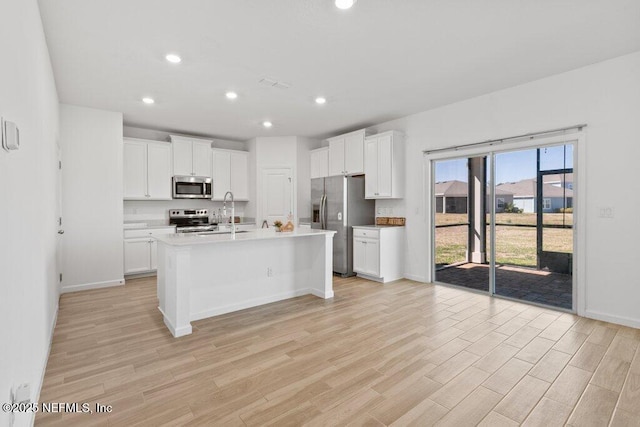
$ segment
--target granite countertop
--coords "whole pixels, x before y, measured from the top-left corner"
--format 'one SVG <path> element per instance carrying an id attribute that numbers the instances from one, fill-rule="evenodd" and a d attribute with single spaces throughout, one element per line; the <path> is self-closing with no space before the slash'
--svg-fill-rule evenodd
<path id="1" fill-rule="evenodd" d="M 241 232 L 237 232 L 234 238 L 230 233 L 218 233 L 202 234 L 198 233 L 170 234 L 155 237 L 157 241 L 173 246 L 187 246 L 209 244 L 214 244 L 229 243 L 243 241 L 250 241 L 270 239 L 280 239 L 293 238 L 317 235 L 333 235 L 337 232 L 330 230 L 297 229 L 291 232 L 277 232 L 273 229 L 258 229 L 254 231 Z"/>

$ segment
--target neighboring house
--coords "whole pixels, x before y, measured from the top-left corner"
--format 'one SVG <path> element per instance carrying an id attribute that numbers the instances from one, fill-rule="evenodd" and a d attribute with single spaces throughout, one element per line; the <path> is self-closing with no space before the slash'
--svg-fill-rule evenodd
<path id="1" fill-rule="evenodd" d="M 513 205 L 527 213 L 536 213 L 536 203 L 537 183 L 536 179 L 527 179 L 512 183 L 505 183 L 497 185 L 496 188 L 513 194 Z M 573 190 L 562 186 L 562 181 L 551 182 L 545 182 L 543 185 L 543 211 L 548 213 L 557 212 L 562 208 L 567 207 L 572 207 L 573 195 Z M 565 182 L 565 186 L 569 182 Z M 552 175 L 547 176 L 552 178 Z"/>
<path id="2" fill-rule="evenodd" d="M 436 209 L 437 213 L 468 213 L 468 183 L 456 180 L 449 181 L 437 182 L 435 185 Z M 513 193 L 496 187 L 496 213 L 504 212 L 505 206 L 513 202 Z M 487 197 L 487 213 L 489 212 L 490 202 L 489 194 Z"/>
<path id="3" fill-rule="evenodd" d="M 451 181 L 437 182 L 435 185 L 436 209 L 436 213 L 467 213 L 468 200 L 468 183 L 456 180 Z"/>
<path id="4" fill-rule="evenodd" d="M 569 173 L 565 174 L 552 174 L 543 176 L 543 183 L 548 184 L 558 187 L 565 188 L 573 190 L 573 173 Z"/>

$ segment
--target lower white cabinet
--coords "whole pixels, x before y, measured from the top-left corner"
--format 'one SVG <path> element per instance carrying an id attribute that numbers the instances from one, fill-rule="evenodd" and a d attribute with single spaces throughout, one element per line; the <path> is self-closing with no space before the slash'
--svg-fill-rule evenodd
<path id="1" fill-rule="evenodd" d="M 404 227 L 385 227 L 363 226 L 353 226 L 353 269 L 359 276 L 385 283 L 403 278 L 404 263 L 402 257 L 404 246 Z"/>
<path id="2" fill-rule="evenodd" d="M 151 272 L 157 270 L 157 242 L 154 237 L 158 235 L 175 233 L 175 227 L 161 227 L 163 228 L 124 230 L 124 274 L 133 274 Z"/>

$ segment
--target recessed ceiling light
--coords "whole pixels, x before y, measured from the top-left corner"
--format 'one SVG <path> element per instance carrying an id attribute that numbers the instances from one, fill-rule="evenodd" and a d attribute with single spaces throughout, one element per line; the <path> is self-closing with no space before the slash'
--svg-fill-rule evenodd
<path id="1" fill-rule="evenodd" d="M 325 104 L 326 102 L 326 98 L 322 97 L 317 97 L 315 100 L 316 103 L 320 105 Z"/>
<path id="2" fill-rule="evenodd" d="M 166 58 L 166 60 L 172 63 L 176 64 L 181 62 L 181 57 L 175 54 L 167 54 L 165 58 Z"/>
<path id="3" fill-rule="evenodd" d="M 238 94 L 235 92 L 231 91 L 227 92 L 226 91 L 225 97 L 231 100 L 238 98 Z"/>
<path id="4" fill-rule="evenodd" d="M 154 104 L 155 102 L 156 101 L 152 98 L 148 97 L 145 97 L 141 100 L 146 104 Z"/>
<path id="5" fill-rule="evenodd" d="M 335 0 L 335 5 L 340 9 L 341 9 L 345 10 L 350 8 L 354 5 L 357 0 Z"/>
<path id="6" fill-rule="evenodd" d="M 265 128 L 271 128 L 273 126 L 272 122 L 268 121 L 265 121 L 262 123 Z"/>

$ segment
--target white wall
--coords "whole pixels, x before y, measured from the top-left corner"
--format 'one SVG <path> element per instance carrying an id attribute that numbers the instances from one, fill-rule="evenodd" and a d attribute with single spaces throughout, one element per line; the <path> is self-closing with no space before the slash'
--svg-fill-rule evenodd
<path id="1" fill-rule="evenodd" d="M 586 276 L 578 279 L 586 288 L 586 316 L 640 327 L 640 288 L 635 270 L 637 265 L 640 228 L 636 226 L 640 205 L 639 198 L 630 196 L 637 187 L 630 183 L 637 183 L 637 162 L 640 155 L 640 138 L 637 126 L 640 115 L 640 52 L 628 55 L 544 79 L 378 125 L 373 130 L 380 131 L 395 129 L 406 133 L 406 197 L 399 201 L 378 201 L 377 208 L 393 209 L 392 215 L 407 217 L 407 250 L 405 276 L 424 281 L 429 261 L 424 256 L 430 242 L 425 224 L 424 197 L 425 179 L 416 179 L 424 174 L 422 150 L 470 143 L 586 123 L 586 170 L 581 172 L 586 174 Z M 599 207 L 614 207 L 615 219 L 598 218 Z"/>
<path id="2" fill-rule="evenodd" d="M 0 338 L 0 403 L 9 402 L 10 388 L 23 382 L 31 384 L 31 399 L 36 402 L 46 364 L 49 345 L 56 314 L 59 294 L 56 261 L 56 203 L 58 192 L 56 183 L 58 119 L 58 98 L 36 0 L 8 0 L 2 2 L 3 23 L 0 27 L 0 48 L 3 58 L 0 68 L 0 116 L 17 123 L 20 130 L 21 145 L 18 151 L 6 152 L 0 148 L 0 261 Z M 29 414 L 16 414 L 16 425 L 29 425 L 31 418 Z M 9 425 L 10 415 L 0 410 L 0 425 Z"/>
<path id="3" fill-rule="evenodd" d="M 61 104 L 60 113 L 60 138 L 63 155 L 63 224 L 64 231 L 62 292 L 123 284 L 123 155 L 122 114 L 118 113 Z"/>
<path id="4" fill-rule="evenodd" d="M 246 151 L 247 147 L 246 142 L 228 140 L 205 136 L 201 136 L 187 135 L 175 132 L 169 132 L 142 128 L 131 126 L 124 126 L 123 131 L 123 136 L 125 137 L 146 139 L 160 141 L 170 141 L 170 134 L 177 135 L 183 135 L 183 136 L 209 139 L 213 140 L 212 145 L 215 148 Z"/>
<path id="5" fill-rule="evenodd" d="M 262 194 L 261 179 L 263 170 L 269 168 L 291 168 L 293 176 L 294 196 L 293 202 L 295 222 L 300 218 L 310 217 L 310 191 L 309 150 L 319 147 L 320 142 L 314 139 L 292 136 L 284 136 L 282 137 L 261 137 L 253 139 L 247 142 L 247 146 L 250 153 L 249 161 L 250 165 L 255 165 L 255 175 L 250 176 L 250 182 L 255 183 L 255 187 L 250 189 L 250 197 L 252 201 L 247 208 L 248 214 L 255 216 L 259 226 L 264 219 L 262 215 Z"/>
<path id="6" fill-rule="evenodd" d="M 297 198 L 298 218 L 310 219 L 311 213 L 310 157 L 310 150 L 320 147 L 320 141 L 313 139 L 298 137 L 296 146 L 297 152 L 297 181 L 298 185 L 297 194 Z"/>

